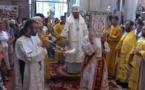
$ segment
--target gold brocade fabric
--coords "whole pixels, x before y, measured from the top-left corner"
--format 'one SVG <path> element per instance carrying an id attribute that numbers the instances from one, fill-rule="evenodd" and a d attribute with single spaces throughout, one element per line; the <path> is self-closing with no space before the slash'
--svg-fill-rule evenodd
<path id="1" fill-rule="evenodd" d="M 117 72 L 117 77 L 116 75 L 117 80 L 118 80 L 124 83 L 128 83 L 129 68 L 128 67 L 129 61 L 129 57 L 130 53 L 135 46 L 136 42 L 136 35 L 134 31 L 130 31 L 132 32 L 127 33 L 129 34 L 123 35 L 116 48 L 121 50 L 120 55 L 120 57 L 118 59 L 118 64 L 117 69 L 118 67 Z"/>
<path id="2" fill-rule="evenodd" d="M 64 59 L 63 51 L 60 49 L 64 49 L 65 47 L 65 43 L 66 41 L 62 38 L 60 38 L 56 40 L 56 45 L 59 47 L 57 48 L 59 51 L 56 50 L 55 53 L 55 60 L 59 62 L 63 61 Z"/>
<path id="3" fill-rule="evenodd" d="M 55 25 L 54 32 L 57 39 L 59 39 L 61 35 L 63 28 L 64 30 L 64 25 L 63 25 L 59 23 L 60 24 Z"/>
<path id="4" fill-rule="evenodd" d="M 45 80 L 49 80 L 50 78 L 50 69 L 51 71 L 50 67 L 50 63 L 49 59 L 48 54 L 47 54 L 44 61 L 44 72 Z M 44 40 L 48 41 L 49 37 L 49 35 L 45 34 L 47 35 L 39 35 L 40 39 L 43 40 Z"/>
<path id="5" fill-rule="evenodd" d="M 143 60 L 143 57 L 145 57 L 145 38 L 140 38 L 138 41 L 134 50 L 138 49 L 139 51 L 140 49 L 141 56 L 137 55 L 134 55 L 133 58 L 132 62 L 130 63 L 131 65 L 131 72 L 129 80 L 129 86 L 130 90 L 139 90 L 138 86 L 139 88 L 139 84 L 140 80 L 139 81 L 140 76 L 139 73 L 141 72 L 145 72 L 142 70 L 140 70 L 141 61 Z"/>
<path id="6" fill-rule="evenodd" d="M 118 43 L 122 35 L 122 32 L 120 26 L 115 26 L 117 27 L 112 26 L 111 27 L 108 33 L 108 43 L 110 48 L 110 52 L 107 54 L 107 58 L 108 70 L 109 76 L 113 78 L 115 77 L 115 65 L 116 56 L 115 52 L 116 54 L 115 50 Z"/>
<path id="7" fill-rule="evenodd" d="M 48 59 L 48 55 L 46 55 L 44 62 L 44 69 L 45 73 L 44 71 L 45 80 L 49 80 L 50 78 L 50 70 L 51 72 L 49 57 Z"/>

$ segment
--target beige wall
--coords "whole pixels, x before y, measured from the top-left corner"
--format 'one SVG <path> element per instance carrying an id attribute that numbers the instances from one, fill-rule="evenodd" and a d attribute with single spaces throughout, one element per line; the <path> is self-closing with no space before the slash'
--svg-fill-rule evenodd
<path id="1" fill-rule="evenodd" d="M 118 0 L 81 0 L 80 5 L 81 9 L 86 11 L 90 10 L 91 11 L 105 11 L 109 5 L 110 7 L 111 5 L 112 12 L 116 7 L 116 1 Z"/>
<path id="2" fill-rule="evenodd" d="M 23 18 L 24 17 L 29 17 L 29 9 L 28 0 L 0 0 L 0 5 L 17 5 L 19 8 L 18 16 Z"/>
<path id="3" fill-rule="evenodd" d="M 139 0 L 138 4 L 140 4 L 145 7 L 145 0 Z"/>
<path id="4" fill-rule="evenodd" d="M 91 11 L 105 11 L 109 5 L 110 7 L 111 5 L 111 11 L 115 10 L 117 7 L 116 8 L 117 2 L 117 0 L 81 0 L 81 4 L 80 4 L 82 8 L 82 10 L 86 11 L 90 10 Z M 135 18 L 136 9 L 138 0 L 125 0 L 125 6 L 123 7 L 123 11 L 126 19 L 129 19 L 134 20 Z M 145 0 L 141 0 L 142 2 L 140 3 L 145 3 Z"/>
<path id="5" fill-rule="evenodd" d="M 12 1 L 13 0 L 0 0 L 0 5 L 11 5 Z"/>

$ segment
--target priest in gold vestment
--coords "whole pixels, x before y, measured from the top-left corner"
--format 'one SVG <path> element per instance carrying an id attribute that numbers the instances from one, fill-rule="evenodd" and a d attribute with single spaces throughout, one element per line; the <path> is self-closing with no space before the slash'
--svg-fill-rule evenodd
<path id="1" fill-rule="evenodd" d="M 56 39 L 59 39 L 61 36 L 62 30 L 64 29 L 65 21 L 65 16 L 61 16 L 60 19 L 61 17 L 61 22 L 55 25 L 54 28 L 54 32 Z"/>
<path id="2" fill-rule="evenodd" d="M 112 20 L 112 24 L 109 31 L 108 36 L 108 41 L 110 49 L 110 51 L 107 56 L 108 68 L 108 72 L 110 77 L 113 78 L 115 77 L 115 64 L 116 56 L 115 52 L 116 54 L 115 49 L 122 35 L 121 27 L 118 25 L 118 17 L 117 16 L 113 16 L 111 22 Z"/>
<path id="3" fill-rule="evenodd" d="M 60 37 L 61 39 L 61 34 L 64 28 L 65 24 L 65 19 L 66 17 L 65 16 L 61 16 L 61 18 L 60 16 L 61 22 L 55 25 L 54 29 L 54 33 L 57 40 L 56 39 L 56 44 L 61 47 L 61 43 L 62 44 Z M 63 53 L 62 52 L 56 51 L 55 52 L 55 61 L 56 59 L 59 63 L 63 63 L 63 58 L 64 60 Z"/>
<path id="4" fill-rule="evenodd" d="M 129 89 L 132 90 L 145 90 L 144 81 L 145 83 L 145 74 L 143 70 L 145 66 L 145 60 L 144 62 L 145 58 L 145 27 L 143 27 L 142 32 L 142 37 L 137 41 L 135 49 L 133 49 L 133 53 L 131 54 L 133 54 L 133 58 L 131 64 L 130 62 L 131 68 L 131 72 L 129 80 Z"/>
<path id="5" fill-rule="evenodd" d="M 116 76 L 117 82 L 118 80 L 121 84 L 122 82 L 125 87 L 126 87 L 126 86 L 128 82 L 128 73 L 129 75 L 128 70 L 129 70 L 128 67 L 128 63 L 129 57 L 131 50 L 135 47 L 136 41 L 136 35 L 134 29 L 133 31 L 133 27 L 134 23 L 132 21 L 128 20 L 127 20 L 125 24 L 125 27 L 126 31 L 122 37 L 121 38 L 116 48 L 117 54 L 118 54 L 117 57 L 118 55 L 118 60 L 117 65 L 118 63 Z"/>

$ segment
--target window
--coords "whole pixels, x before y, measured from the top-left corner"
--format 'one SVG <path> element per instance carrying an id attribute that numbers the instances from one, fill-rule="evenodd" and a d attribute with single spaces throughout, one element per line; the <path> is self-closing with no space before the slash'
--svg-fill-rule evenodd
<path id="1" fill-rule="evenodd" d="M 36 13 L 43 13 L 46 17 L 50 16 L 52 18 L 58 17 L 58 18 L 66 13 L 67 11 L 68 6 L 67 5 L 67 0 L 37 0 L 36 3 Z"/>
<path id="2" fill-rule="evenodd" d="M 80 0 L 76 0 L 76 3 L 79 7 L 80 5 Z"/>

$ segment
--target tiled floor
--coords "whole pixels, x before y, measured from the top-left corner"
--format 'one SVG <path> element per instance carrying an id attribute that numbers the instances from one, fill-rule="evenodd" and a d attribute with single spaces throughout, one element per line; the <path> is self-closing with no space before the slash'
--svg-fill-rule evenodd
<path id="1" fill-rule="evenodd" d="M 11 78 L 10 81 L 6 83 L 6 86 L 7 90 L 13 90 L 13 83 Z M 47 87 L 47 83 L 45 86 L 45 90 L 50 90 L 48 86 Z M 129 89 L 124 89 L 120 87 L 121 88 L 116 89 L 119 90 L 127 90 Z"/>

